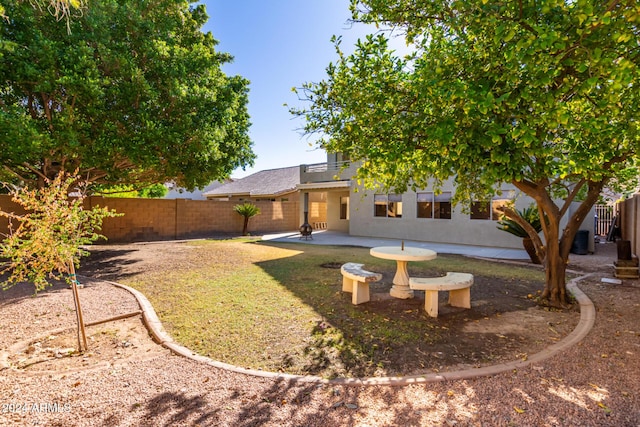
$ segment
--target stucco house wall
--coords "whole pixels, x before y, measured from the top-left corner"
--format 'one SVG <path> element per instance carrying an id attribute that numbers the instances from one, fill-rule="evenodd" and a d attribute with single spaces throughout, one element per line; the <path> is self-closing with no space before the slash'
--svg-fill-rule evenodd
<path id="1" fill-rule="evenodd" d="M 522 249 L 522 239 L 497 229 L 497 220 L 482 220 L 470 219 L 469 213 L 464 213 L 460 204 L 451 208 L 451 219 L 429 218 L 417 218 L 417 192 L 409 191 L 402 195 L 402 218 L 375 217 L 374 212 L 374 193 L 360 189 L 351 195 L 350 230 L 350 235 L 413 240 L 440 243 L 449 243 L 496 247 Z M 529 206 L 531 199 L 519 198 L 514 206 L 519 209 Z M 452 185 L 443 187 L 443 191 L 455 191 Z M 430 191 L 429 187 L 423 191 Z"/>
<path id="2" fill-rule="evenodd" d="M 432 191 L 429 187 L 423 190 L 411 191 L 402 194 L 402 217 L 375 217 L 374 212 L 374 193 L 358 187 L 357 192 L 353 188 L 350 197 L 350 211 L 349 234 L 356 236 L 378 237 L 421 241 L 439 243 L 448 243 L 518 249 L 522 249 L 522 239 L 498 229 L 498 217 L 492 214 L 492 219 L 471 219 L 470 214 L 464 211 L 460 204 L 452 207 L 450 219 L 428 218 L 417 218 L 417 192 Z M 515 199 L 515 209 L 522 209 L 531 205 L 534 201 L 511 185 L 504 185 L 502 199 Z M 589 249 L 593 253 L 594 219 L 595 210 L 584 221 L 580 229 L 590 230 Z M 451 180 L 443 185 L 442 191 L 456 192 Z M 560 224 L 562 229 L 567 225 L 567 215 Z"/>
<path id="3" fill-rule="evenodd" d="M 350 205 L 351 196 L 349 190 L 343 191 L 335 191 L 326 193 L 327 195 L 327 202 L 326 213 L 328 228 L 329 230 L 349 233 L 350 223 L 349 217 L 345 218 L 340 218 L 341 206 L 341 199 L 348 196 Z"/>
<path id="4" fill-rule="evenodd" d="M 299 192 L 293 191 L 294 192 L 283 193 L 276 196 L 252 196 L 248 194 L 242 195 L 231 195 L 222 199 L 217 200 L 214 198 L 209 198 L 206 200 L 217 201 L 221 200 L 224 201 L 230 201 L 234 202 L 239 203 L 247 202 L 252 203 L 264 201 L 299 202 L 300 198 Z"/>

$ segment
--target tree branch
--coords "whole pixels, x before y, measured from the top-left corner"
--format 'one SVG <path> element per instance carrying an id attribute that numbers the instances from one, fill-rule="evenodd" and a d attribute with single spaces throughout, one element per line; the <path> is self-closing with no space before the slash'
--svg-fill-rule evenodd
<path id="1" fill-rule="evenodd" d="M 563 217 L 568 210 L 571 204 L 576 197 L 582 187 L 586 183 L 586 179 L 583 178 L 576 184 L 573 187 L 568 193 L 568 195 L 565 200 L 564 204 L 560 210 L 560 215 Z M 568 189 L 569 190 L 569 187 L 565 187 Z"/>
<path id="2" fill-rule="evenodd" d="M 529 237 L 534 244 L 535 249 L 538 256 L 542 261 L 546 256 L 546 251 L 544 247 L 543 243 L 538 233 L 532 225 L 527 221 L 519 215 L 519 213 L 512 208 L 506 207 L 503 211 L 504 215 L 515 222 L 523 228 L 527 233 Z"/>

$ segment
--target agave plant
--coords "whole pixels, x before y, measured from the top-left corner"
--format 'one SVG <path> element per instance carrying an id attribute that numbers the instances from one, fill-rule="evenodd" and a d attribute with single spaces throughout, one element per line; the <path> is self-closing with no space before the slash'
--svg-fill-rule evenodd
<path id="1" fill-rule="evenodd" d="M 541 260 L 537 253 L 534 245 L 525 229 L 515 221 L 503 215 L 498 223 L 498 229 L 505 231 L 523 239 L 523 245 L 534 264 L 541 264 Z M 538 234 L 542 230 L 542 226 L 538 211 L 538 209 L 534 206 L 530 206 L 530 207 L 517 211 L 518 215 L 533 227 Z"/>
<path id="2" fill-rule="evenodd" d="M 529 237 L 528 234 L 523 227 L 513 220 L 505 216 L 502 216 L 500 221 L 498 221 L 498 229 L 505 231 L 519 237 L 525 238 Z M 537 208 L 533 206 L 531 206 L 522 210 L 518 210 L 517 213 L 539 233 L 542 229 L 541 223 Z"/>

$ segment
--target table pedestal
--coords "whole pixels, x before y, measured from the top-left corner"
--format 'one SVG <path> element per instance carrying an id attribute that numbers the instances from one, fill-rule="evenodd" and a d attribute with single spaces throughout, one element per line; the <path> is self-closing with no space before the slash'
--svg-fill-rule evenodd
<path id="1" fill-rule="evenodd" d="M 390 296 L 401 299 L 409 299 L 414 297 L 414 291 L 410 289 L 409 284 L 409 276 L 407 266 L 408 262 L 397 260 L 397 270 L 393 280 L 393 285 L 390 291 Z"/>
<path id="2" fill-rule="evenodd" d="M 375 247 L 370 249 L 370 254 L 375 257 L 383 259 L 395 260 L 397 264 L 397 269 L 393 281 L 393 285 L 390 291 L 390 295 L 395 298 L 404 299 L 414 298 L 414 292 L 410 289 L 409 284 L 410 280 L 407 265 L 409 261 L 425 261 L 435 259 L 437 255 L 436 252 L 428 249 L 412 247 L 406 247 L 402 246 Z"/>

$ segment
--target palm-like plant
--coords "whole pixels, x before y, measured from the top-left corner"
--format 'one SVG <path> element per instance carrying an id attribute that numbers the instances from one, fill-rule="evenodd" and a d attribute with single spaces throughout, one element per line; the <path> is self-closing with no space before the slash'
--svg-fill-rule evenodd
<path id="1" fill-rule="evenodd" d="M 260 214 L 260 209 L 252 203 L 246 202 L 242 204 L 234 206 L 234 211 L 240 215 L 244 217 L 243 229 L 242 234 L 247 236 L 248 223 L 249 219 L 254 216 Z"/>
<path id="2" fill-rule="evenodd" d="M 498 229 L 505 231 L 519 237 L 523 238 L 523 245 L 530 257 L 532 262 L 536 264 L 540 264 L 541 260 L 537 253 L 534 245 L 526 230 L 514 220 L 503 215 L 498 223 L 499 224 Z M 519 216 L 533 227 L 538 234 L 542 230 L 542 226 L 538 211 L 538 209 L 534 206 L 529 206 L 531 207 L 516 211 Z"/>

